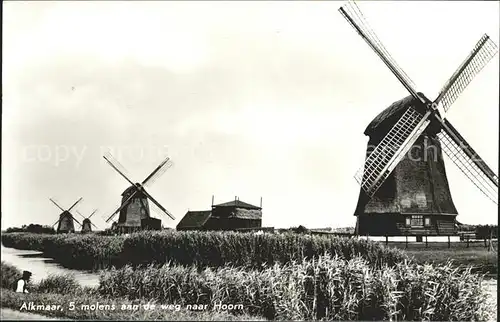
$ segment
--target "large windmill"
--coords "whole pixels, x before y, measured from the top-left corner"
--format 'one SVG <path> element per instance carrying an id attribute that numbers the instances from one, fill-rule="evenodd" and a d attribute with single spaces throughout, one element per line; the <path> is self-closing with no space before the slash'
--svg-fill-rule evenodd
<path id="1" fill-rule="evenodd" d="M 120 214 L 116 226 L 120 232 L 129 232 L 144 229 L 148 229 L 161 230 L 161 221 L 151 217 L 149 208 L 148 199 L 152 202 L 152 204 L 161 210 L 161 212 L 167 214 L 173 221 L 176 218 L 151 196 L 145 189 L 155 181 L 172 165 L 170 158 L 166 158 L 155 170 L 140 183 L 134 183 L 123 173 L 126 172 L 117 160 L 114 160 L 110 153 L 102 157 L 107 161 L 107 163 L 114 169 L 125 179 L 132 185 L 126 189 L 122 194 L 122 198 L 121 205 L 105 220 L 108 224 L 115 216 L 118 212 Z"/>
<path id="2" fill-rule="evenodd" d="M 64 209 L 51 198 L 49 198 L 50 201 L 59 208 L 62 212 L 59 216 L 59 218 L 52 226 L 53 228 L 56 224 L 58 225 L 56 231 L 58 233 L 70 233 L 75 232 L 74 221 L 76 221 L 81 227 L 81 225 L 74 217 L 70 212 L 83 198 L 78 199 L 71 207 L 66 210 Z"/>
<path id="3" fill-rule="evenodd" d="M 491 60 L 498 50 L 493 41 L 486 34 L 482 37 L 465 60 L 445 84 L 434 101 L 430 101 L 425 95 L 417 91 L 414 84 L 408 76 L 397 64 L 375 34 L 354 2 L 350 2 L 338 9 L 340 13 L 370 46 L 408 91 L 411 95 L 394 103 L 378 115 L 368 126 L 364 133 L 369 137 L 367 156 L 363 167 L 354 176 L 361 186 L 359 199 L 355 213 L 357 217 L 356 233 L 361 235 L 384 236 L 394 236 L 409 235 L 417 241 L 421 241 L 423 236 L 445 236 L 456 235 L 457 231 L 455 224 L 457 212 L 451 197 L 442 154 L 442 150 L 478 189 L 493 202 L 498 203 L 498 177 L 478 155 L 449 121 L 440 114 L 438 108 L 446 113 L 454 102 L 483 67 Z M 444 237 L 432 237 L 437 240 Z M 428 149 L 429 145 L 435 149 Z"/>
<path id="4" fill-rule="evenodd" d="M 90 219 L 97 211 L 97 209 L 96 209 L 87 217 L 83 216 L 78 210 L 76 212 L 83 218 L 81 230 L 82 233 L 88 233 L 92 232 L 92 226 L 94 226 L 97 230 L 98 228 L 95 224 L 94 225 Z"/>

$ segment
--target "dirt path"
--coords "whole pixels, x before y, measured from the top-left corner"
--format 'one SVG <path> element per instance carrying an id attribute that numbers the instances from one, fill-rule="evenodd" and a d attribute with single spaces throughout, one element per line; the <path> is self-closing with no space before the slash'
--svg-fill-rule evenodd
<path id="1" fill-rule="evenodd" d="M 2 307 L 1 309 L 0 307 L 0 318 L 2 321 L 5 320 L 17 320 L 15 321 L 24 320 L 61 320 L 63 319 L 54 318 L 32 313 L 20 312 L 20 311 Z"/>

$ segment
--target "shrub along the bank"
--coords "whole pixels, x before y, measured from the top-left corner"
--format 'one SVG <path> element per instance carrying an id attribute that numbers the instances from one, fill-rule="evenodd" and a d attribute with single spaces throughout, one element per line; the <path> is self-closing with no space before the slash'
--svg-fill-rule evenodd
<path id="1" fill-rule="evenodd" d="M 134 269 L 130 267 L 102 272 L 98 291 L 101 295 L 126 297 L 130 299 L 150 299 L 165 303 L 174 303 L 183 305 L 195 303 L 209 305 L 224 304 L 243 305 L 238 312 L 281 320 L 462 320 L 484 320 L 488 318 L 487 296 L 481 287 L 481 277 L 466 270 L 459 271 L 448 264 L 440 266 L 410 264 L 404 261 L 389 267 L 375 268 L 360 256 L 347 260 L 326 255 L 312 261 L 292 262 L 282 266 L 278 264 L 261 270 L 246 270 L 241 267 L 235 268 L 226 267 L 215 270 L 208 268 L 200 271 L 195 267 L 169 266 Z"/>
<path id="2" fill-rule="evenodd" d="M 66 234 L 62 235 L 2 234 L 2 242 L 7 247 L 42 250 L 46 256 L 54 258 L 57 262 L 68 268 L 85 269 L 93 269 L 119 267 L 129 264 L 133 266 L 149 264 L 161 265 L 169 263 L 187 266 L 194 265 L 200 268 L 207 267 L 218 267 L 227 265 L 261 269 L 266 266 L 316 258 L 321 255 L 328 253 L 348 259 L 361 255 L 372 265 L 378 267 L 386 264 L 391 266 L 409 257 L 401 250 L 385 247 L 376 242 L 332 236 L 292 234 L 294 233 L 274 234 L 267 233 L 260 235 L 248 233 L 226 232 L 178 232 L 174 231 L 152 232 L 147 231 L 124 236 L 111 236 Z"/>

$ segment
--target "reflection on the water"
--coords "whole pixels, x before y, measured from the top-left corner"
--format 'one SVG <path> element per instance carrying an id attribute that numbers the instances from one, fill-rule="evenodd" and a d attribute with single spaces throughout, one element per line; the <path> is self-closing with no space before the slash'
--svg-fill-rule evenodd
<path id="1" fill-rule="evenodd" d="M 81 285 L 88 286 L 94 286 L 98 285 L 98 274 L 89 272 L 69 269 L 65 268 L 54 262 L 54 259 L 43 257 L 43 253 L 38 251 L 22 250 L 11 248 L 7 248 L 2 245 L 1 250 L 2 260 L 15 266 L 21 270 L 28 270 L 33 273 L 32 278 L 33 282 L 38 282 L 42 279 L 52 274 L 65 274 L 70 273 L 74 275 L 76 279 Z"/>

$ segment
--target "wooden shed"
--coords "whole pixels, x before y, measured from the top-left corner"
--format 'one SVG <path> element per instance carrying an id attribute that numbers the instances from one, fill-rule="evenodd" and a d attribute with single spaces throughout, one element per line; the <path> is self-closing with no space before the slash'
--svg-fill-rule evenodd
<path id="1" fill-rule="evenodd" d="M 177 230 L 229 230 L 249 228 L 258 228 L 262 227 L 262 207 L 255 206 L 245 202 L 241 201 L 237 197 L 232 201 L 216 205 L 212 205 L 212 210 L 200 211 L 188 211 L 177 226 Z"/>

